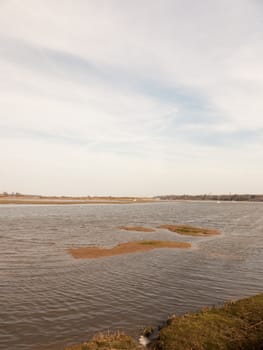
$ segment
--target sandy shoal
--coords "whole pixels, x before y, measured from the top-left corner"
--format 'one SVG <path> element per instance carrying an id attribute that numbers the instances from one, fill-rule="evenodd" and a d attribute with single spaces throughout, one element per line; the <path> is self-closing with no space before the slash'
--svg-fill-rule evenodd
<path id="1" fill-rule="evenodd" d="M 197 227 L 185 225 L 171 225 L 167 224 L 169 225 L 162 225 L 157 228 L 165 229 L 169 230 L 169 231 L 184 235 L 195 236 L 206 236 L 217 235 L 221 233 L 218 230 L 214 229 Z"/>
<path id="2" fill-rule="evenodd" d="M 129 231 L 147 232 L 155 232 L 155 229 L 142 226 L 122 226 L 118 227 L 119 229 Z"/>
<path id="3" fill-rule="evenodd" d="M 69 253 L 75 258 L 87 258 L 85 259 L 99 258 L 119 255 L 124 254 L 128 254 L 138 252 L 143 252 L 161 248 L 191 248 L 191 243 L 168 241 L 133 241 L 135 242 L 122 243 L 112 248 L 89 247 L 85 247 L 75 248 L 69 249 Z"/>

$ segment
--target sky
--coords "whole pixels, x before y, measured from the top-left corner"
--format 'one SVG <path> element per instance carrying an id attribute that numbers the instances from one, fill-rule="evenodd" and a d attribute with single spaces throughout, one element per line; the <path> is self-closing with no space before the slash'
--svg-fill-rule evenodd
<path id="1" fill-rule="evenodd" d="M 0 0 L 0 191 L 53 195 L 113 195 L 150 196 L 164 194 L 182 194 L 263 193 L 263 2 L 258 0 L 65 0 Z"/>

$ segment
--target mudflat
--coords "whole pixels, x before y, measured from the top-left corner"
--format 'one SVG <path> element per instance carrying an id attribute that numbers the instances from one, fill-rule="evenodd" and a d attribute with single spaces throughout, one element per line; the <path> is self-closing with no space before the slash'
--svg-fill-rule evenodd
<path id="1" fill-rule="evenodd" d="M 112 248 L 91 247 L 87 247 L 73 248 L 69 249 L 69 253 L 75 258 L 79 258 L 90 259 L 107 257 L 138 252 L 150 251 L 150 250 L 162 248 L 190 248 L 192 244 L 184 242 L 164 241 L 153 240 L 149 241 L 137 241 L 125 243 L 122 243 Z"/>
<path id="2" fill-rule="evenodd" d="M 185 225 L 172 225 L 168 224 L 166 225 L 162 225 L 157 228 L 166 229 L 170 231 L 183 235 L 196 236 L 206 236 L 217 235 L 221 233 L 218 230 L 214 229 L 197 227 Z"/>
<path id="3" fill-rule="evenodd" d="M 118 227 L 119 229 L 124 230 L 130 231 L 147 232 L 154 232 L 155 230 L 156 229 L 140 226 L 122 226 Z"/>
<path id="4" fill-rule="evenodd" d="M 26 195 L 18 195 L 10 196 L 12 195 L 2 196 L 0 194 L 0 204 L 30 204 L 30 205 L 34 204 L 39 205 L 39 204 L 48 205 L 52 204 L 56 205 L 75 204 L 127 204 L 142 203 L 146 203 L 156 201 L 152 198 L 140 197 L 105 197 L 101 196 L 97 197 L 76 197 L 54 196 L 42 196 L 34 195 L 36 196 Z"/>

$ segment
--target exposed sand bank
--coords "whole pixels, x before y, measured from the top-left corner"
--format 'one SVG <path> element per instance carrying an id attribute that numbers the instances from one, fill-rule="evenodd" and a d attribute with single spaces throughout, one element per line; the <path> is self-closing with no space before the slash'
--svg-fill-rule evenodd
<path id="1" fill-rule="evenodd" d="M 204 228 L 185 225 L 174 225 L 166 224 L 164 225 L 159 226 L 156 228 L 162 229 L 166 229 L 172 232 L 173 232 L 184 235 L 195 236 L 204 236 L 217 235 L 221 233 L 218 230 L 209 228 Z M 130 231 L 149 232 L 155 232 L 156 230 L 152 228 L 140 226 L 120 226 L 119 229 Z"/>
<path id="2" fill-rule="evenodd" d="M 143 203 L 154 202 L 155 200 L 150 198 L 130 197 L 57 197 L 35 196 L 28 196 L 0 196 L 0 204 L 43 204 L 48 205 L 53 204 L 57 205 L 74 204 L 124 204 Z"/>
<path id="3" fill-rule="evenodd" d="M 191 243 L 168 241 L 156 241 L 152 240 L 150 241 L 137 241 L 125 243 L 120 244 L 112 248 L 89 247 L 85 247 L 75 248 L 69 249 L 69 253 L 75 258 L 83 258 L 87 259 L 98 258 L 113 256 L 138 252 L 150 251 L 150 250 L 162 248 L 191 248 Z"/>
<path id="4" fill-rule="evenodd" d="M 162 225 L 157 228 L 166 229 L 170 231 L 183 235 L 196 236 L 206 236 L 217 235 L 221 233 L 218 230 L 214 229 L 203 228 L 190 226 L 186 225 Z"/>
<path id="5" fill-rule="evenodd" d="M 117 227 L 120 229 L 130 231 L 147 232 L 155 232 L 155 229 L 141 226 L 119 226 L 121 227 Z"/>

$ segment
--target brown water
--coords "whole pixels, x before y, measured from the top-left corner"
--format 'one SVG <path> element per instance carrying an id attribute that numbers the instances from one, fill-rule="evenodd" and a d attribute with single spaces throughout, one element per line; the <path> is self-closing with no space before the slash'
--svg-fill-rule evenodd
<path id="1" fill-rule="evenodd" d="M 178 314 L 197 309 L 205 305 L 219 304 L 227 300 L 252 295 L 263 291 L 263 203 L 224 203 L 176 202 L 125 205 L 17 206 L 0 206 L 0 349 L 32 350 L 63 349 L 63 346 L 85 340 L 98 331 L 121 329 L 134 336 L 138 336 L 143 326 L 151 324 L 156 325 L 166 319 L 169 314 L 174 313 Z M 140 239 L 156 239 L 189 241 L 193 243 L 193 248 L 186 250 L 164 249 L 92 260 L 75 260 L 66 251 L 67 247 L 94 245 L 112 246 L 118 243 Z M 220 229 L 223 235 L 206 238 L 179 236 L 169 231 L 161 230 L 151 233 L 120 231 L 116 227 L 122 225 L 142 225 L 153 227 L 166 223 L 189 224 Z"/>

